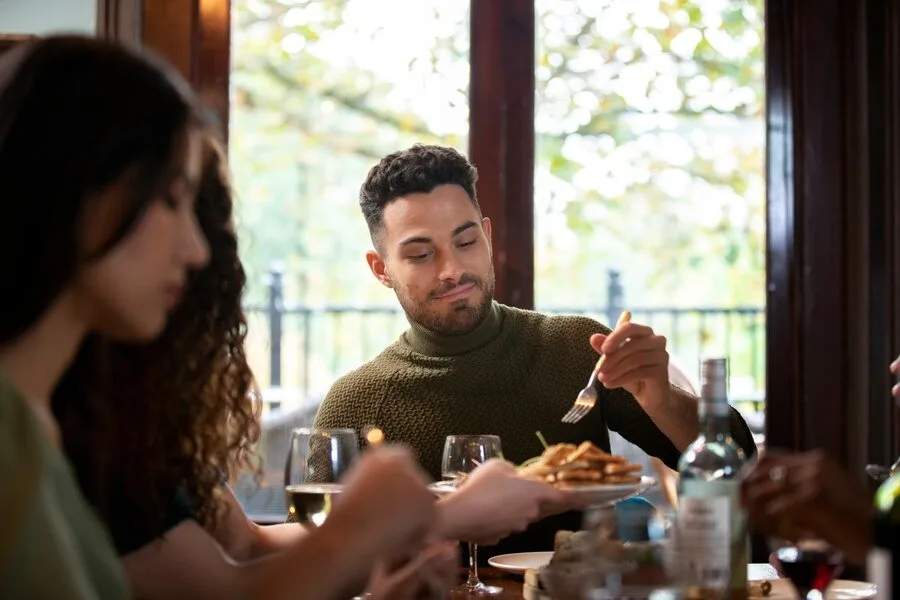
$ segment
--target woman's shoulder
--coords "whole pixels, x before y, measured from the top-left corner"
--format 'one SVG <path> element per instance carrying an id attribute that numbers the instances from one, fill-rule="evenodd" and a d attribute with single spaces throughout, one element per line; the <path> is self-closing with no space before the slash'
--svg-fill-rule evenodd
<path id="1" fill-rule="evenodd" d="M 26 400 L 7 378 L 0 374 L 0 481 L 4 482 L 2 497 L 4 516 L 9 517 L 9 511 L 27 508 L 28 500 L 37 494 L 42 473 L 46 466 L 46 441 L 34 415 Z"/>
<path id="2" fill-rule="evenodd" d="M 0 376 L 0 480 L 3 484 L 0 488 L 0 574 L 0 596 L 78 598 L 95 596 L 95 592 L 104 592 L 104 597 L 123 598 L 128 595 L 123 576 L 105 534 L 84 500 L 62 453 L 49 441 L 24 397 L 6 378 Z"/>

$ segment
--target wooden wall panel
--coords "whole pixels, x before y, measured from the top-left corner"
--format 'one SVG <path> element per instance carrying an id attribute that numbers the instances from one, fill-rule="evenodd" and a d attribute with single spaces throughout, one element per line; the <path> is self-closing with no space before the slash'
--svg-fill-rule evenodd
<path id="1" fill-rule="evenodd" d="M 227 135 L 229 97 L 231 4 L 229 0 L 98 0 L 98 36 L 125 41 L 153 51 L 167 60 L 195 87 L 205 105 L 216 113 L 225 134 Z"/>

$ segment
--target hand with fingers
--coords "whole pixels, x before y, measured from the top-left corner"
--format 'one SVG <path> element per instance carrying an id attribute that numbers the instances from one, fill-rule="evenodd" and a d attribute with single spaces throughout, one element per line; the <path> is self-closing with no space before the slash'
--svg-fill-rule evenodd
<path id="1" fill-rule="evenodd" d="M 755 526 L 768 535 L 794 541 L 807 534 L 812 534 L 823 539 L 844 551 L 851 560 L 863 560 L 870 544 L 870 525 L 874 510 L 871 497 L 861 484 L 839 465 L 819 451 L 800 453 L 789 453 L 768 449 L 765 454 L 743 474 L 740 488 L 741 500 Z"/>
<path id="2" fill-rule="evenodd" d="M 474 470 L 458 491 L 439 502 L 443 534 L 447 538 L 488 545 L 494 544 L 512 533 L 523 531 L 532 523 L 547 516 L 586 507 L 583 498 L 572 492 L 558 489 L 547 483 L 521 477 L 512 464 L 498 459 L 491 459 Z"/>
<path id="3" fill-rule="evenodd" d="M 456 580 L 459 561 L 459 550 L 457 544 L 439 543 L 430 546 L 414 558 L 396 566 L 389 565 L 389 561 L 382 561 L 374 570 L 367 593 L 362 597 L 373 600 L 440 600 L 447 597 Z"/>
<path id="4" fill-rule="evenodd" d="M 620 323 L 609 335 L 596 334 L 591 337 L 590 342 L 594 350 L 606 358 L 598 365 L 597 378 L 607 389 L 623 388 L 632 394 L 645 410 L 652 411 L 669 397 L 668 355 L 666 338 L 657 334 L 648 326 L 630 322 Z"/>

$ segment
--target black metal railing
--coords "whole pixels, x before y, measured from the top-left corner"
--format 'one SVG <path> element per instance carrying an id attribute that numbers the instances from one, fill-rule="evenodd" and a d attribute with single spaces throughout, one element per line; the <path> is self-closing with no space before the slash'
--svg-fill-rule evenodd
<path id="1" fill-rule="evenodd" d="M 246 307 L 251 323 L 251 354 L 255 360 L 257 375 L 264 387 L 288 387 L 298 390 L 305 397 L 324 393 L 336 378 L 373 357 L 409 326 L 400 308 L 344 305 L 313 306 L 285 301 L 283 271 L 273 268 L 269 274 L 268 297 L 264 304 Z M 765 373 L 765 309 L 757 306 L 717 307 L 628 307 L 635 321 L 647 324 L 667 337 L 672 358 L 693 377 L 701 357 L 712 354 L 728 356 L 730 364 L 731 391 L 734 401 L 751 403 L 757 407 L 761 404 Z M 588 307 L 539 307 L 542 312 L 590 316 L 608 324 L 614 323 L 626 305 L 624 290 L 617 271 L 609 271 L 606 306 Z M 268 363 L 267 373 L 262 362 Z"/>

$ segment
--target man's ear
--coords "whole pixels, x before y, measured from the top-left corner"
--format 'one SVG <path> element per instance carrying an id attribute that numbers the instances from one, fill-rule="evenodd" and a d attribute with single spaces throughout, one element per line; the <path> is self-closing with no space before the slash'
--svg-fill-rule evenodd
<path id="1" fill-rule="evenodd" d="M 492 231 L 491 226 L 492 228 L 491 220 L 487 217 L 482 217 L 482 227 L 485 234 L 487 238 L 489 246 L 492 248 L 492 242 L 491 233 Z"/>
<path id="2" fill-rule="evenodd" d="M 374 250 L 370 250 L 366 252 L 366 259 L 370 269 L 373 274 L 380 283 L 386 287 L 393 288 L 393 284 L 387 271 L 386 264 L 385 262 L 378 252 Z"/>

